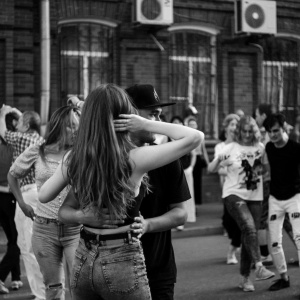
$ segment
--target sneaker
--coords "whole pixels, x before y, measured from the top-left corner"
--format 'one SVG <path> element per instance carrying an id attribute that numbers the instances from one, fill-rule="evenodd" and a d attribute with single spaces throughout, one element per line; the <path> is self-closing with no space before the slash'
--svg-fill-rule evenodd
<path id="1" fill-rule="evenodd" d="M 181 226 L 177 226 L 176 229 L 178 231 L 183 231 L 184 229 L 184 225 L 179 225 Z"/>
<path id="2" fill-rule="evenodd" d="M 261 260 L 263 265 L 266 266 L 274 265 L 273 264 L 272 256 L 270 254 L 267 256 L 261 256 Z"/>
<path id="3" fill-rule="evenodd" d="M 241 280 L 238 287 L 242 289 L 243 291 L 247 292 L 251 292 L 255 291 L 255 290 L 254 286 L 252 282 L 249 278 L 250 277 L 246 277 L 242 276 L 241 279 Z"/>
<path id="4" fill-rule="evenodd" d="M 227 255 L 227 264 L 229 265 L 233 265 L 238 264 L 238 261 L 236 257 L 236 250 L 237 248 L 233 247 L 235 246 L 229 245 L 229 247 Z"/>
<path id="5" fill-rule="evenodd" d="M 279 279 L 275 281 L 274 282 L 269 288 L 269 291 L 275 291 L 290 287 L 290 282 L 289 277 L 287 281 L 281 278 L 282 279 Z"/>
<path id="6" fill-rule="evenodd" d="M 23 282 L 19 280 L 20 281 L 12 281 L 11 285 L 11 289 L 13 290 L 17 290 L 22 287 L 23 287 Z"/>
<path id="7" fill-rule="evenodd" d="M 0 294 L 8 294 L 9 292 L 10 291 L 6 288 L 4 283 L 0 280 Z"/>
<path id="8" fill-rule="evenodd" d="M 261 280 L 265 280 L 271 278 L 275 276 L 275 273 L 272 272 L 267 269 L 263 266 L 261 266 L 255 271 L 256 277 L 255 281 L 256 279 L 257 281 Z"/>

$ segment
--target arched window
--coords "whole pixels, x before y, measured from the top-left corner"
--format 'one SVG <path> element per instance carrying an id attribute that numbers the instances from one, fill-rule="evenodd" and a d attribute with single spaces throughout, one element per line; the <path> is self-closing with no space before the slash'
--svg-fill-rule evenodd
<path id="1" fill-rule="evenodd" d="M 61 90 L 62 98 L 72 95 L 78 95 L 84 98 L 88 95 L 90 91 L 100 84 L 113 81 L 113 70 L 114 36 L 115 31 L 114 27 L 105 25 L 98 22 L 92 22 L 84 21 L 78 22 L 74 21 L 61 24 L 59 33 L 60 41 L 61 75 Z"/>
<path id="2" fill-rule="evenodd" d="M 217 31 L 204 29 L 198 26 L 191 27 L 185 26 L 179 26 L 176 28 L 169 28 L 170 34 L 169 67 L 170 73 L 169 79 L 170 83 L 170 101 L 176 101 L 177 103 L 174 113 L 179 114 L 184 116 L 188 107 L 193 106 L 198 110 L 198 122 L 199 128 L 207 134 L 207 137 L 213 138 L 217 135 L 216 120 L 217 113 L 216 108 L 217 108 L 216 80 L 215 76 L 216 72 L 216 59 L 215 44 Z"/>

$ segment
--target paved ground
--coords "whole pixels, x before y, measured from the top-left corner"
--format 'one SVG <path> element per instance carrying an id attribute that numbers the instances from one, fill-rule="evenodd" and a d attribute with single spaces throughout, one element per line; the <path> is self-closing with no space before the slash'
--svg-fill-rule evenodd
<path id="1" fill-rule="evenodd" d="M 291 288 L 276 292 L 268 292 L 267 290 L 272 280 L 255 283 L 256 288 L 256 292 L 252 293 L 246 293 L 241 291 L 237 288 L 238 276 L 238 266 L 227 266 L 225 263 L 225 258 L 228 245 L 228 239 L 223 236 L 223 230 L 221 225 L 222 207 L 221 203 L 205 204 L 197 207 L 197 222 L 186 224 L 184 231 L 179 232 L 173 229 L 173 243 L 177 262 L 178 274 L 178 278 L 176 286 L 175 300 L 239 300 L 237 299 L 250 300 L 254 299 L 263 300 L 282 300 L 297 299 L 300 292 L 299 277 L 299 267 L 289 267 L 289 271 L 291 278 Z M 16 292 L 12 291 L 9 295 L 0 295 L 0 300 L 5 299 L 20 300 L 29 299 L 33 299 L 25 275 L 24 265 L 22 263 L 22 279 L 25 284 L 23 288 Z M 284 235 L 284 245 L 287 259 L 296 258 L 297 254 L 294 246 L 288 238 Z M 5 238 L 0 229 L 0 259 L 5 249 Z M 70 300 L 70 296 L 67 293 L 66 300 Z M 274 270 L 273 266 L 270 270 Z M 9 286 L 9 279 L 7 283 Z"/>

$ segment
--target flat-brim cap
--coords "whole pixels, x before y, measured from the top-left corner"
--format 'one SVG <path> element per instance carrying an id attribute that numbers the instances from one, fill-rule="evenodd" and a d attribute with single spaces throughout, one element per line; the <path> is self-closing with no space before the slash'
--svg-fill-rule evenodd
<path id="1" fill-rule="evenodd" d="M 148 84 L 137 84 L 135 85 L 130 87 L 126 89 L 125 89 L 131 99 L 133 104 L 135 105 L 137 109 L 148 109 L 157 107 L 161 107 L 168 106 L 176 104 L 177 103 L 171 102 L 173 103 L 161 103 L 157 93 L 155 89 L 152 85 Z"/>

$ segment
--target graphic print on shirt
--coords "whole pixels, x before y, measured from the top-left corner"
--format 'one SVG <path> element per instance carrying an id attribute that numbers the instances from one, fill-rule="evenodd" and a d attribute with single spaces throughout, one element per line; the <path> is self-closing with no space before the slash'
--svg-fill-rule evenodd
<path id="1" fill-rule="evenodd" d="M 239 158 L 241 162 L 242 171 L 240 173 L 241 176 L 244 173 L 243 181 L 240 184 L 240 188 L 245 188 L 248 190 L 256 190 L 257 186 L 260 181 L 260 180 L 259 176 L 262 175 L 263 168 L 262 163 L 262 154 L 260 150 L 256 150 L 255 152 L 249 151 L 246 152 L 244 151 L 240 153 Z"/>

